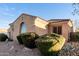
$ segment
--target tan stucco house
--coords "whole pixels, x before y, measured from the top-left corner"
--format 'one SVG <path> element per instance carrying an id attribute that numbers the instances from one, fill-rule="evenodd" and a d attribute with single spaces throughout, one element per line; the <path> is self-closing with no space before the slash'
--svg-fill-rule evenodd
<path id="1" fill-rule="evenodd" d="M 13 23 L 9 24 L 10 26 L 9 30 L 8 28 L 9 36 L 10 38 L 16 40 L 16 36 L 20 34 L 20 33 L 29 32 L 34 32 L 38 34 L 39 35 L 41 35 L 49 33 L 56 33 L 62 35 L 67 39 L 69 39 L 70 32 L 74 31 L 73 30 L 73 24 L 71 20 L 69 19 L 52 19 L 47 21 L 37 16 L 30 15 L 28 14 L 24 14 L 24 13 L 20 15 Z"/>

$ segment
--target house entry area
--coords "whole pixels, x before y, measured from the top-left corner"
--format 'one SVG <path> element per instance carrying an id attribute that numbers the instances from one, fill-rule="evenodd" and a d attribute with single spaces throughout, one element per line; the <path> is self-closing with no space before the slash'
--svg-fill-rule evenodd
<path id="1" fill-rule="evenodd" d="M 53 33 L 59 34 L 62 35 L 62 26 L 53 26 Z"/>

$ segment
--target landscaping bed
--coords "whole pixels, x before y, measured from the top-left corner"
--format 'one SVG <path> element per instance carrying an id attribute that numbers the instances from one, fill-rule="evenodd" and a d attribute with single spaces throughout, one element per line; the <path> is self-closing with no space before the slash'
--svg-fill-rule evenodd
<path id="1" fill-rule="evenodd" d="M 42 56 L 40 52 L 37 48 L 33 49 L 29 49 L 29 48 L 22 46 L 24 45 L 19 45 L 17 41 L 13 41 L 11 42 L 0 42 L 0 57 L 1 55 L 4 56 Z M 75 42 L 71 41 L 72 42 L 67 42 L 64 46 L 62 50 L 59 52 L 58 56 L 79 56 L 79 42 Z"/>
<path id="2" fill-rule="evenodd" d="M 79 42 L 77 41 L 75 42 L 73 41 L 69 42 L 67 42 L 60 52 L 59 55 L 60 56 L 79 56 Z"/>
<path id="3" fill-rule="evenodd" d="M 35 55 L 40 56 L 42 55 L 43 56 L 79 56 L 79 39 L 78 41 L 79 37 L 79 33 L 77 33 L 73 35 L 70 36 L 71 40 L 69 40 L 69 41 L 65 43 L 65 38 L 62 36 L 54 33 L 50 34 L 46 34 L 41 36 L 39 36 L 35 33 L 31 32 L 27 33 L 23 33 L 17 36 L 17 40 L 10 42 L 7 41 L 7 40 L 3 42 L 1 42 L 0 47 L 1 48 L 0 51 L 1 54 L 0 55 L 7 55 L 18 56 L 22 55 L 20 56 L 37 56 Z M 77 40 L 72 40 L 73 38 Z M 0 37 L 3 38 L 3 36 Z"/>
<path id="4" fill-rule="evenodd" d="M 0 56 L 40 56 L 41 55 L 38 49 L 37 48 L 31 49 L 28 48 L 23 46 L 24 45 L 19 45 L 17 41 L 10 41 L 8 42 L 0 42 Z"/>
<path id="5" fill-rule="evenodd" d="M 19 56 L 42 56 L 37 48 L 33 49 L 30 49 L 26 47 L 20 45 L 16 42 L 12 42 L 14 43 L 9 45 L 11 46 L 9 47 L 14 46 L 14 48 L 12 50 L 10 47 L 9 51 L 9 55 L 11 55 L 16 56 L 14 55 Z M 71 41 L 72 42 L 67 42 L 64 46 L 62 50 L 59 52 L 58 56 L 79 56 L 79 42 L 75 42 Z M 16 53 L 16 51 L 17 51 L 17 52 Z"/>

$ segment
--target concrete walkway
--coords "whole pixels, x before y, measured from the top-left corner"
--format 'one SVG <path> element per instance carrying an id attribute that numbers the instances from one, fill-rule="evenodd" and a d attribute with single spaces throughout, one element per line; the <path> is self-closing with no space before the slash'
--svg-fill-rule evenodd
<path id="1" fill-rule="evenodd" d="M 11 41 L 13 42 L 0 42 L 0 56 L 40 56 L 41 55 L 38 49 L 37 48 L 33 49 L 31 49 L 27 48 L 22 45 L 18 45 L 20 44 L 16 41 Z"/>

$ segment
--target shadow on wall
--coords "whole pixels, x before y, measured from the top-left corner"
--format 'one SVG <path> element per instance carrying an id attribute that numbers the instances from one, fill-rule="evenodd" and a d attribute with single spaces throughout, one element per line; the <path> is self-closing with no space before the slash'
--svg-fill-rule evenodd
<path id="1" fill-rule="evenodd" d="M 48 32 L 48 28 L 43 29 L 45 28 L 41 28 L 37 26 L 35 26 L 35 30 L 36 34 L 41 35 L 47 34 Z"/>

